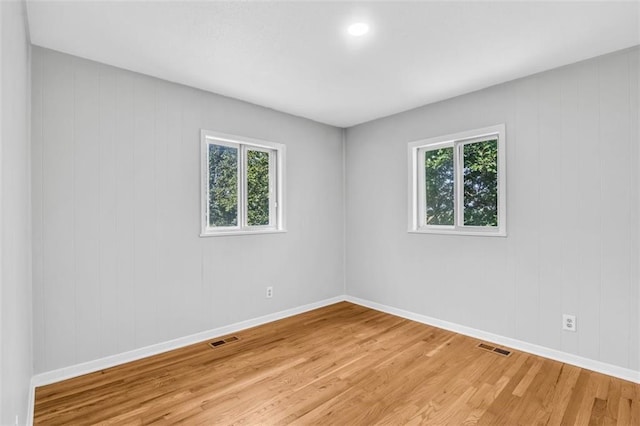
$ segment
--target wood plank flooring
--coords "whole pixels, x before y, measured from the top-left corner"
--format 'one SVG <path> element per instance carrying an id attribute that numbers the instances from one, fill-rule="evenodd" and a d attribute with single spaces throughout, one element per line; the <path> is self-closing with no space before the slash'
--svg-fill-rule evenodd
<path id="1" fill-rule="evenodd" d="M 212 348 L 205 342 L 36 389 L 35 425 L 129 424 L 242 424 L 401 425 L 640 425 L 640 385 L 517 351 L 506 357 L 477 348 L 477 340 L 348 303 L 337 304 L 237 333 L 240 340 Z"/>

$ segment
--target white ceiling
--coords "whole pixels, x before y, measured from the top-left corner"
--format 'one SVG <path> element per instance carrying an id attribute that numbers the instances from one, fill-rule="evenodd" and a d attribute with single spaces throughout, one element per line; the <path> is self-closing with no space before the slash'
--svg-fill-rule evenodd
<path id="1" fill-rule="evenodd" d="M 377 2 L 117 1 L 41 1 L 27 0 L 31 39 L 34 44 L 258 104 L 340 127 L 347 127 L 363 122 L 609 52 L 640 44 L 640 2 L 497 2 Z M 357 39 L 347 35 L 346 26 L 353 21 L 367 21 L 372 29 L 368 35 Z"/>

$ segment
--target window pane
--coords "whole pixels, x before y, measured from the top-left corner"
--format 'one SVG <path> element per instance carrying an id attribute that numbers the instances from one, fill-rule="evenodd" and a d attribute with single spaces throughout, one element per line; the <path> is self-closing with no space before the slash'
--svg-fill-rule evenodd
<path id="1" fill-rule="evenodd" d="M 497 175 L 497 139 L 468 144 L 463 146 L 464 167 L 463 171 L 464 187 L 464 225 L 475 226 L 490 226 L 494 227 L 498 225 L 498 204 L 497 196 L 498 192 Z"/>
<path id="2" fill-rule="evenodd" d="M 237 226 L 238 192 L 238 148 L 210 144 L 209 150 L 209 226 L 214 227 L 233 226 Z"/>
<path id="3" fill-rule="evenodd" d="M 439 149 L 425 152 L 425 225 L 454 225 L 454 174 L 453 147 Z"/>
<path id="4" fill-rule="evenodd" d="M 270 225 L 269 214 L 270 210 L 269 195 L 269 152 L 247 150 L 247 222 L 249 226 Z"/>

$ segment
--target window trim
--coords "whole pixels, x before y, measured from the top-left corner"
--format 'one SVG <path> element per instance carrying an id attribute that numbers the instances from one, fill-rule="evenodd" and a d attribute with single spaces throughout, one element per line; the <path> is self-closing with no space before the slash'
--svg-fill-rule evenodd
<path id="1" fill-rule="evenodd" d="M 506 227 L 507 223 L 506 210 L 506 161 L 505 124 L 501 124 L 483 128 L 409 142 L 408 147 L 408 233 L 421 233 L 507 237 Z M 498 140 L 498 163 L 497 167 L 498 193 L 498 227 L 490 227 L 458 225 L 463 222 L 464 208 L 458 208 L 463 192 L 462 163 L 463 159 L 462 150 L 465 145 L 480 141 L 495 135 Z M 454 210 L 455 218 L 454 225 L 422 225 L 425 213 L 424 198 L 425 173 L 424 160 L 425 152 L 446 147 L 454 147 Z"/>
<path id="2" fill-rule="evenodd" d="M 201 129 L 201 237 L 279 233 L 286 232 L 285 221 L 285 168 L 286 146 L 283 144 L 262 140 Z M 225 227 L 210 227 L 208 219 L 209 189 L 209 162 L 208 151 L 211 144 L 238 148 L 238 225 Z M 274 198 L 270 205 L 270 224 L 250 226 L 246 224 L 247 220 L 247 199 L 248 195 L 245 169 L 248 150 L 268 152 L 270 165 L 270 182 L 274 182 Z M 272 163 L 276 167 L 271 167 Z"/>

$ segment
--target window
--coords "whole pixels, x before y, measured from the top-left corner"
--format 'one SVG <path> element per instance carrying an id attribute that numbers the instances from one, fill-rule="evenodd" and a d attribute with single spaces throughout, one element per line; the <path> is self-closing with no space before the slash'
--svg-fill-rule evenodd
<path id="1" fill-rule="evenodd" d="M 503 124 L 491 127 L 409 143 L 409 178 L 410 182 L 409 211 L 409 232 L 479 235 L 506 236 L 505 143 L 505 128 Z"/>
<path id="2" fill-rule="evenodd" d="M 201 134 L 202 146 L 202 236 L 279 232 L 284 232 L 283 187 L 285 145 L 202 130 Z"/>

